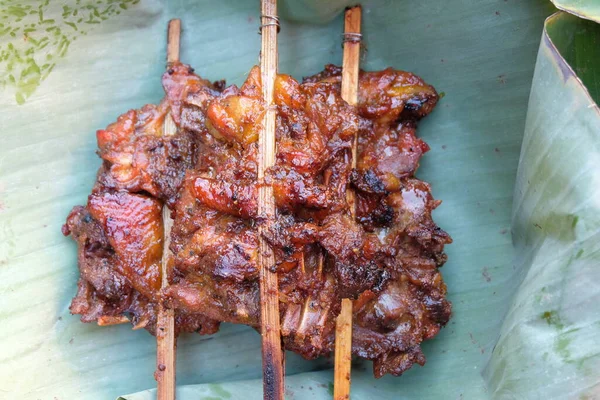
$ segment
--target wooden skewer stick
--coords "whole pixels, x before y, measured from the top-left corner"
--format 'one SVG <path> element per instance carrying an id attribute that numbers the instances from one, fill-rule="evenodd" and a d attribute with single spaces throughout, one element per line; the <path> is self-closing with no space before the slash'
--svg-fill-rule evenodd
<path id="1" fill-rule="evenodd" d="M 323 271 L 325 256 L 323 252 L 324 251 L 320 251 L 318 261 L 318 278 L 321 279 Z M 323 177 L 324 177 L 323 182 L 324 186 L 328 186 L 329 185 L 332 172 L 330 168 L 324 172 Z M 307 299 L 307 301 L 309 300 L 311 299 Z"/>
<path id="2" fill-rule="evenodd" d="M 158 314 L 156 335 L 157 341 L 157 369 L 155 375 L 157 382 L 157 400 L 175 400 L 175 394 L 176 347 L 175 336 L 174 310 L 166 307 L 160 301 Z M 168 207 L 165 203 L 163 207 L 163 254 L 161 266 L 161 288 L 168 286 L 169 265 L 171 254 L 169 249 L 170 241 L 170 234 L 173 224 Z M 179 60 L 179 48 L 181 28 L 181 20 L 174 19 L 169 22 L 168 29 L 167 54 L 167 66 Z M 165 118 L 163 129 L 163 135 L 168 136 L 176 133 L 176 127 L 169 112 Z"/>
<path id="3" fill-rule="evenodd" d="M 275 263 L 273 252 L 262 234 L 264 228 L 264 222 L 273 220 L 276 211 L 272 186 L 263 184 L 266 170 L 275 164 L 275 132 L 276 110 L 274 103 L 274 87 L 278 64 L 277 43 L 278 22 L 276 0 L 261 0 L 261 24 L 260 31 L 262 35 L 260 62 L 263 100 L 264 99 L 266 110 L 263 121 L 263 125 L 258 142 L 258 180 L 259 184 L 258 213 L 263 223 L 259 225 L 259 248 L 261 315 L 262 352 L 263 374 L 263 393 L 264 399 L 277 400 L 284 398 L 284 361 L 281 343 L 278 285 L 278 275 L 273 270 Z"/>
<path id="4" fill-rule="evenodd" d="M 167 46 L 167 65 L 174 63 L 179 61 L 180 57 L 180 45 L 181 27 L 181 23 L 180 19 L 173 19 L 169 21 L 168 29 Z"/>
<path id="5" fill-rule="evenodd" d="M 353 106 L 357 104 L 358 96 L 358 88 L 360 45 L 361 19 L 361 6 L 356 6 L 346 10 L 345 17 L 343 63 L 341 96 L 346 102 Z M 340 314 L 337 319 L 336 326 L 334 381 L 334 400 L 350 399 L 351 366 L 352 332 L 352 302 L 348 299 L 343 299 Z M 354 219 L 356 212 L 356 204 L 355 195 L 351 188 L 347 190 L 347 199 Z M 352 148 L 352 167 L 356 169 L 357 161 L 357 145 L 358 139 L 355 135 Z"/>

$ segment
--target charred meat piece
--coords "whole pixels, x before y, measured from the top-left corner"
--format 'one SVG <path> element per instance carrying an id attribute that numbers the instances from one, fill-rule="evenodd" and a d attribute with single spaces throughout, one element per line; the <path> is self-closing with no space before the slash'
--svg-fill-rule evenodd
<path id="1" fill-rule="evenodd" d="M 427 84 L 419 77 L 411 73 L 388 68 L 381 71 L 373 72 L 359 71 L 358 111 L 361 116 L 378 123 L 390 123 L 400 119 L 421 119 L 430 113 L 437 103 L 439 96 L 433 87 Z M 327 65 L 324 71 L 316 75 L 304 78 L 304 83 L 321 82 L 327 82 L 336 84 L 341 86 L 341 79 L 342 69 L 334 65 Z"/>
<path id="2" fill-rule="evenodd" d="M 364 135 L 360 135 L 359 146 L 359 161 L 357 165 L 356 175 L 353 179 L 355 187 L 362 191 L 370 193 L 380 193 L 384 190 L 389 192 L 399 190 L 402 178 L 412 176 L 418 168 L 420 157 L 430 149 L 427 144 L 415 135 L 416 127 L 414 121 L 404 121 L 391 127 L 374 124 L 372 128 L 366 131 Z"/>
<path id="3" fill-rule="evenodd" d="M 160 202 L 155 199 L 140 195 L 123 192 L 105 193 L 94 193 L 89 196 L 87 208 L 92 216 L 102 227 L 107 239 L 117 258 L 116 269 L 127 278 L 134 288 L 149 298 L 154 298 L 160 288 L 160 268 L 159 264 L 162 256 L 162 219 Z"/>
<path id="4" fill-rule="evenodd" d="M 124 247 L 133 245 L 130 238 L 117 245 L 118 250 L 110 243 L 120 239 L 114 233 L 119 230 L 114 228 L 112 236 L 101 222 L 93 217 L 88 207 L 77 206 L 72 210 L 63 229 L 64 235 L 71 235 L 78 245 L 78 261 L 80 272 L 77 294 L 72 300 L 70 309 L 73 314 L 80 314 L 82 322 L 92 322 L 104 317 L 128 316 L 135 328 L 144 328 L 153 333 L 155 332 L 157 312 L 155 276 L 157 272 L 154 268 L 156 260 L 151 259 L 145 271 L 141 268 L 142 275 L 132 274 L 126 275 L 132 268 L 143 266 L 131 258 L 137 254 L 142 259 L 155 252 L 154 246 L 134 245 L 133 251 L 126 255 L 125 260 L 120 258 L 119 253 Z M 176 332 L 197 332 L 209 334 L 218 331 L 219 322 L 199 314 L 191 314 L 182 310 L 176 310 Z M 154 229 L 138 226 L 134 223 L 130 227 L 140 230 L 134 235 L 138 238 L 151 237 Z M 141 292 L 150 292 L 147 297 Z M 134 262 L 127 266 L 127 260 Z M 124 210 L 125 215 L 130 210 Z M 141 289 L 136 290 L 134 285 Z"/>

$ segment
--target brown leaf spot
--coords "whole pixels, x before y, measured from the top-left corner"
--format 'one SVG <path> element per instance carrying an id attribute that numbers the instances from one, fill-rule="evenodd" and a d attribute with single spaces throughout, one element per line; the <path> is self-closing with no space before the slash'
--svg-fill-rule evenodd
<path id="1" fill-rule="evenodd" d="M 486 282 L 491 282 L 492 279 L 487 267 L 484 267 L 482 271 L 482 275 Z"/>

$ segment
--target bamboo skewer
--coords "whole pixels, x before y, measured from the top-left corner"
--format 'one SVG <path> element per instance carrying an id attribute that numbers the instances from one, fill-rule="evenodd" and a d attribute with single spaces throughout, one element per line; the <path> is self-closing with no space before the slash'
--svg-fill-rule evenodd
<path id="1" fill-rule="evenodd" d="M 318 278 L 321 279 L 322 277 L 325 256 L 322 250 L 319 254 L 318 263 Z M 329 169 L 324 172 L 324 177 L 323 182 L 324 186 L 325 186 L 329 185 L 332 172 L 330 169 Z"/>
<path id="2" fill-rule="evenodd" d="M 167 65 L 174 63 L 179 61 L 180 57 L 180 47 L 181 25 L 181 21 L 178 19 L 173 19 L 169 21 L 167 37 Z"/>
<path id="3" fill-rule="evenodd" d="M 360 48 L 361 16 L 361 6 L 356 6 L 346 10 L 345 14 L 344 43 L 341 96 L 346 102 L 353 106 L 357 105 Z M 352 331 L 352 303 L 350 299 L 343 299 L 340 314 L 337 319 L 336 326 L 334 381 L 334 400 L 350 399 L 351 365 Z M 347 190 L 347 198 L 353 219 L 355 218 L 356 210 L 356 204 L 355 195 L 351 188 Z M 352 147 L 352 167 L 357 168 L 357 151 L 358 139 L 355 135 Z"/>
<path id="4" fill-rule="evenodd" d="M 166 307 L 160 301 L 158 314 L 156 335 L 157 341 L 157 369 L 155 375 L 157 382 L 157 400 L 175 400 L 175 394 L 176 346 L 175 337 L 174 310 Z M 170 255 L 170 234 L 173 224 L 170 214 L 170 209 L 164 204 L 163 209 L 163 254 L 161 266 L 161 288 L 167 287 L 168 282 Z M 179 60 L 181 24 L 180 19 L 174 19 L 169 22 L 168 28 L 167 51 L 167 66 Z M 163 130 L 163 135 L 168 136 L 176 133 L 176 127 L 170 114 L 166 115 Z"/>
<path id="5" fill-rule="evenodd" d="M 277 41 L 278 25 L 276 0 L 261 0 L 261 24 L 260 31 L 262 35 L 260 61 L 262 92 L 265 105 L 265 111 L 262 130 L 259 136 L 258 145 L 258 180 L 259 184 L 258 213 L 263 223 L 272 220 L 275 216 L 276 211 L 272 186 L 263 184 L 266 170 L 275 164 L 275 131 L 276 109 L 274 103 L 274 87 L 278 64 Z M 277 272 L 273 272 L 275 264 L 274 255 L 272 250 L 263 236 L 264 224 L 259 224 L 259 248 L 261 316 L 262 353 L 263 375 L 263 399 L 274 400 L 284 399 L 284 360 L 281 345 L 278 282 Z"/>

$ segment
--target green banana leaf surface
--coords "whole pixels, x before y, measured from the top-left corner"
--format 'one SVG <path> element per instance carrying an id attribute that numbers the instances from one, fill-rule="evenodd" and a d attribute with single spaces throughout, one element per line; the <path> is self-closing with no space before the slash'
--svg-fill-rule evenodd
<path id="1" fill-rule="evenodd" d="M 423 158 L 417 176 L 431 183 L 434 196 L 444 202 L 434 213 L 435 221 L 455 239 L 447 248 L 448 260 L 442 271 L 453 306 L 453 319 L 441 333 L 422 347 L 428 360 L 424 367 L 415 366 L 401 377 L 372 378 L 371 362 L 355 360 L 352 373 L 352 399 L 591 399 L 600 397 L 598 382 L 600 317 L 596 305 L 600 297 L 598 229 L 600 225 L 597 168 L 599 157 L 598 72 L 598 25 L 561 12 L 544 22 L 556 9 L 547 0 L 517 0 L 398 1 L 370 0 L 363 2 L 364 47 L 360 67 L 371 71 L 391 66 L 416 73 L 445 94 L 434 112 L 420 123 L 418 133 L 432 148 Z M 160 79 L 165 66 L 166 26 L 170 18 L 181 18 L 183 27 L 181 58 L 205 78 L 240 84 L 259 57 L 259 1 L 124 0 L 0 1 L 0 323 L 0 399 L 153 399 L 156 340 L 145 331 L 132 331 L 128 325 L 105 327 L 82 323 L 68 311 L 78 275 L 75 245 L 59 231 L 72 206 L 85 203 L 101 160 L 96 156 L 95 130 L 103 128 L 128 109 L 159 102 L 163 94 Z M 226 325 L 214 336 L 182 335 L 177 344 L 178 399 L 258 399 L 262 397 L 260 336 L 246 326 Z M 343 1 L 280 1 L 282 28 L 279 38 L 279 70 L 299 78 L 318 72 L 327 63 L 340 63 Z M 331 399 L 333 378 L 332 359 L 307 361 L 289 352 L 286 357 L 287 399 Z"/>
<path id="2" fill-rule="evenodd" d="M 514 196 L 512 223 L 516 255 L 515 265 L 523 280 L 505 317 L 500 336 L 485 374 L 494 398 L 596 399 L 600 397 L 600 312 L 597 305 L 600 300 L 600 217 L 598 211 L 598 163 L 600 155 L 600 110 L 597 104 L 599 83 L 593 71 L 600 67 L 600 25 L 560 11 L 547 19 L 541 41 L 532 88 Z"/>

